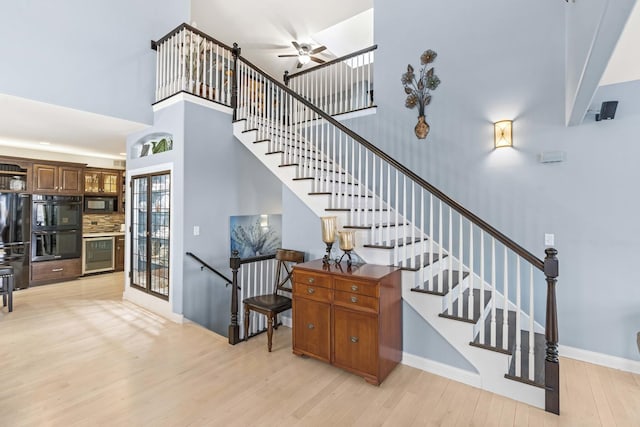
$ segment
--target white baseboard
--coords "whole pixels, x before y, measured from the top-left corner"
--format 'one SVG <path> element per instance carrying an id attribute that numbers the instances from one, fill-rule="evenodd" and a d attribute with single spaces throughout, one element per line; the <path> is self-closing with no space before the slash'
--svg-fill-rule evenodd
<path id="1" fill-rule="evenodd" d="M 172 312 L 171 307 L 169 302 L 146 294 L 142 292 L 126 287 L 123 295 L 123 299 L 161 316 L 175 323 L 179 323 L 180 324 L 184 322 L 184 315 Z"/>
<path id="2" fill-rule="evenodd" d="M 232 114 L 233 110 L 232 108 L 226 106 L 213 101 L 196 96 L 187 92 L 179 92 L 172 96 L 154 104 L 152 107 L 154 113 L 162 109 L 178 103 L 186 101 L 228 114 Z"/>
<path id="3" fill-rule="evenodd" d="M 624 371 L 640 374 L 640 361 L 636 361 L 629 359 L 619 357 L 591 351 L 563 345 L 559 345 L 559 353 L 561 357 L 565 357 L 603 366 Z"/>
<path id="4" fill-rule="evenodd" d="M 281 323 L 285 326 L 291 328 L 292 328 L 292 318 L 290 317 L 281 316 L 280 319 Z"/>
<path id="5" fill-rule="evenodd" d="M 403 352 L 402 364 L 409 366 L 456 381 L 475 387 L 480 388 L 482 383 L 480 375 L 476 373 L 451 366 L 433 360 L 420 357 L 409 353 Z"/>

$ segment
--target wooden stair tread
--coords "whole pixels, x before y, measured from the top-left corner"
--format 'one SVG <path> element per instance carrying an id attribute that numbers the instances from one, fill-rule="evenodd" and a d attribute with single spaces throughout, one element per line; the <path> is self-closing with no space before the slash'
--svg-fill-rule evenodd
<path id="1" fill-rule="evenodd" d="M 370 208 L 366 209 L 362 208 L 325 208 L 325 211 L 330 212 L 352 212 L 350 211 L 359 212 L 385 212 L 389 210 L 386 208 Z"/>
<path id="2" fill-rule="evenodd" d="M 375 244 L 366 244 L 362 246 L 369 248 L 388 249 L 392 249 L 396 247 L 396 240 L 394 239 L 389 241 L 389 244 L 385 241 Z M 405 244 L 405 239 L 403 238 L 398 239 L 397 247 L 402 247 L 408 244 L 412 244 L 421 242 L 428 239 L 424 238 L 417 237 L 412 241 L 408 241 Z M 407 239 L 408 240 L 411 238 Z"/>
<path id="3" fill-rule="evenodd" d="M 428 279 L 421 287 L 416 287 L 412 289 L 412 291 L 436 295 L 439 296 L 445 296 L 449 291 L 449 270 L 447 269 L 440 273 L 435 275 L 431 280 L 433 281 L 433 286 L 434 290 L 429 290 L 430 282 Z M 453 269 L 451 279 L 453 289 L 458 285 L 459 281 L 459 271 Z M 440 283 L 442 280 L 442 290 L 441 292 L 437 290 Z M 463 278 L 465 278 L 470 274 L 464 270 L 463 274 Z"/>
<path id="4" fill-rule="evenodd" d="M 307 194 L 310 195 L 334 195 L 338 196 L 355 197 L 369 198 L 373 198 L 373 196 L 371 195 L 356 194 L 350 193 L 346 193 L 318 192 L 311 192 Z"/>
<path id="5" fill-rule="evenodd" d="M 480 319 L 481 313 L 491 299 L 491 292 L 485 290 L 485 297 L 484 301 L 485 305 L 481 310 L 480 303 L 480 297 L 481 289 L 473 289 L 473 295 L 474 299 L 473 304 L 473 318 L 469 319 L 469 302 L 470 290 L 466 289 L 463 293 L 462 298 L 463 298 L 462 313 L 459 313 L 458 300 L 453 301 L 451 314 L 449 314 L 448 309 L 438 316 L 442 317 L 476 324 L 479 319 Z"/>
<path id="6" fill-rule="evenodd" d="M 521 376 L 515 376 L 515 366 L 516 362 L 515 351 L 515 341 L 513 345 L 512 356 L 510 363 L 509 370 L 505 377 L 506 378 L 521 382 L 538 387 L 545 387 L 545 360 L 546 342 L 544 334 L 538 333 L 534 333 L 534 354 L 535 358 L 534 365 L 534 381 L 529 380 L 529 331 L 521 330 Z"/>
<path id="7" fill-rule="evenodd" d="M 347 225 L 343 226 L 343 228 L 350 229 L 355 229 L 370 230 L 372 227 L 377 229 L 379 228 L 383 228 L 400 226 L 404 226 L 409 225 L 408 223 L 394 224 L 389 224 L 383 223 L 383 224 L 361 225 Z"/>
<path id="8" fill-rule="evenodd" d="M 421 255 L 415 255 L 415 263 L 411 263 L 411 258 L 401 262 L 397 265 L 400 269 L 410 271 L 417 271 L 422 267 L 409 267 L 412 265 L 416 265 L 416 266 L 420 265 L 420 261 Z M 424 262 L 422 266 L 423 268 L 429 265 L 430 261 L 429 257 L 429 253 L 424 253 Z M 433 253 L 433 263 L 437 262 L 439 259 L 439 254 Z M 447 254 L 443 254 L 443 259 L 447 257 Z"/>
<path id="9" fill-rule="evenodd" d="M 491 312 L 488 313 L 485 320 L 484 331 L 484 344 L 480 339 L 479 333 L 470 344 L 474 346 L 506 354 L 512 354 L 511 350 L 515 341 L 516 325 L 516 311 L 508 311 L 508 333 L 506 349 L 504 349 L 503 342 L 503 326 L 504 310 L 496 307 L 496 343 L 495 347 L 491 345 Z"/>

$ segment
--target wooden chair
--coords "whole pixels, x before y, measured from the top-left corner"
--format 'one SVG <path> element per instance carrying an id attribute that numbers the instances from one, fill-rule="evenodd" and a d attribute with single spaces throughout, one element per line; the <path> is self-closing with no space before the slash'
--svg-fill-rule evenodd
<path id="1" fill-rule="evenodd" d="M 273 292 L 269 294 L 255 296 L 247 298 L 243 300 L 244 308 L 244 336 L 245 342 L 248 338 L 248 332 L 250 328 L 250 311 L 254 311 L 265 315 L 267 319 L 268 352 L 272 351 L 272 342 L 273 328 L 277 328 L 277 315 L 291 308 L 292 304 L 291 298 L 278 294 L 279 291 L 291 292 L 292 288 L 284 286 L 286 282 L 290 281 L 292 273 L 290 265 L 294 263 L 300 263 L 304 261 L 304 253 L 296 250 L 278 249 L 276 255 L 277 264 Z"/>
<path id="2" fill-rule="evenodd" d="M 0 266 L 0 295 L 2 295 L 3 301 L 3 306 L 8 306 L 8 311 L 12 313 L 13 307 L 13 301 L 14 279 L 13 267 L 9 266 Z"/>

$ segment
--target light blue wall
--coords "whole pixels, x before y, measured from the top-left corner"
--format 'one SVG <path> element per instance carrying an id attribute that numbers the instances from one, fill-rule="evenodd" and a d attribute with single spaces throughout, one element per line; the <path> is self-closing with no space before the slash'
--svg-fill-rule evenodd
<path id="1" fill-rule="evenodd" d="M 229 267 L 230 245 L 229 216 L 236 215 L 274 214 L 282 213 L 282 183 L 267 169 L 233 136 L 231 115 L 186 102 L 185 117 L 184 199 L 184 215 L 179 232 L 183 240 L 183 252 L 177 257 L 184 267 L 183 278 L 184 316 L 226 337 L 230 318 L 230 288 L 225 287 L 225 281 L 206 270 L 201 271 L 198 263 L 183 253 L 191 251 L 231 279 L 231 271 Z M 200 236 L 193 236 L 193 226 L 200 226 Z"/>
<path id="2" fill-rule="evenodd" d="M 75 0 L 27 0 L 15 1 L 3 0 L 0 15 L 0 56 L 3 60 L 0 69 L 0 93 L 12 95 L 72 108 L 140 122 L 151 123 L 152 113 L 149 106 L 154 100 L 155 52 L 150 49 L 150 41 L 158 39 L 182 22 L 189 21 L 190 2 L 186 0 L 97 0 L 93 1 Z"/>
<path id="3" fill-rule="evenodd" d="M 184 251 L 184 239 L 180 228 L 184 221 L 185 188 L 184 184 L 185 124 L 185 103 L 178 103 L 154 113 L 154 126 L 144 131 L 132 134 L 127 137 L 127 174 L 129 178 L 136 175 L 167 170 L 171 170 L 172 189 L 171 224 L 173 228 L 171 236 L 170 265 L 170 279 L 172 311 L 178 314 L 183 314 L 183 272 L 182 255 Z M 140 151 L 136 146 L 137 141 L 143 136 L 159 132 L 173 134 L 173 150 L 144 157 L 138 157 Z"/>
<path id="4" fill-rule="evenodd" d="M 640 328 L 640 288 L 635 284 L 633 267 L 640 253 L 640 225 L 632 213 L 640 207 L 634 184 L 640 180 L 640 170 L 636 165 L 640 150 L 637 140 L 640 124 L 636 106 L 640 99 L 628 99 L 630 108 L 609 122 L 586 121 L 581 127 L 564 127 L 565 97 L 565 22 L 563 2 L 531 2 L 503 0 L 461 3 L 442 0 L 426 3 L 412 0 L 400 7 L 395 3 L 377 0 L 375 4 L 375 42 L 380 46 L 376 55 L 375 76 L 378 114 L 352 123 L 354 129 L 533 253 L 543 258 L 543 233 L 555 233 L 560 262 L 558 297 L 561 344 L 638 360 L 635 335 Z M 442 81 L 426 113 L 432 130 L 426 141 L 417 140 L 413 133 L 417 112 L 406 109 L 400 77 L 409 62 L 417 67 L 420 54 L 430 47 L 438 52 L 435 68 Z M 514 119 L 514 148 L 493 150 L 493 122 L 505 118 Z M 567 163 L 540 165 L 535 157 L 543 150 L 567 151 Z M 544 303 L 544 292 L 539 292 L 538 306 Z"/>

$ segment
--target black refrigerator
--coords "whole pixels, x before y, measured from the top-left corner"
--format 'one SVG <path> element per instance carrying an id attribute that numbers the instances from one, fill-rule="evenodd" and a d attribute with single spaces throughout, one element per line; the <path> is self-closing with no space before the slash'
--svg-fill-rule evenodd
<path id="1" fill-rule="evenodd" d="M 14 281 L 16 289 L 23 289 L 29 286 L 30 233 L 30 222 L 31 196 L 27 194 L 11 193 L 0 193 L 0 265 L 9 265 L 13 267 L 14 273 Z"/>

